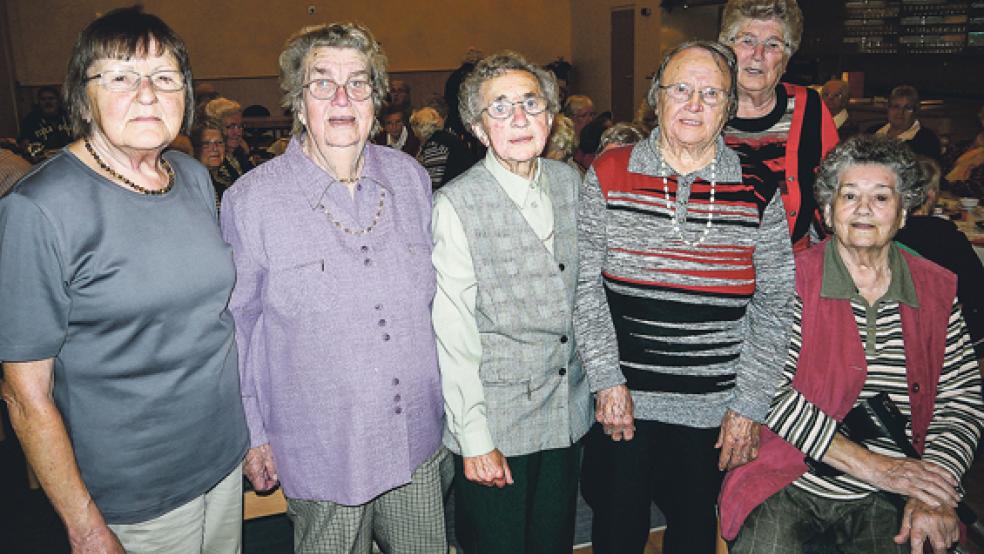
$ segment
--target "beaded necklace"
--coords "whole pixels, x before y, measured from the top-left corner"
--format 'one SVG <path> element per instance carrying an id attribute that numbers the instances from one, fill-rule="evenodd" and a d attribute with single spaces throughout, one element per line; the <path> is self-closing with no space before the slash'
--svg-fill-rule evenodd
<path id="1" fill-rule="evenodd" d="M 168 176 L 168 183 L 163 189 L 148 189 L 137 184 L 114 170 L 100 158 L 87 138 L 84 138 L 84 146 L 97 164 L 101 168 L 107 173 L 133 190 L 141 194 L 155 196 L 163 195 L 169 192 L 173 187 L 175 180 L 175 173 L 167 160 L 162 157 L 161 162 Z"/>
<path id="2" fill-rule="evenodd" d="M 331 223 L 337 228 L 346 233 L 352 235 L 364 235 L 370 233 L 376 226 L 380 219 L 384 209 L 386 195 L 386 191 L 381 189 L 377 210 L 370 223 L 367 227 L 360 229 L 351 229 L 344 225 L 333 216 L 327 206 L 323 204 L 319 205 L 323 212 Z M 356 183 L 361 179 L 357 177 L 348 179 L 338 179 L 337 182 L 348 183 Z M 321 196 L 324 197 L 324 191 Z M 326 186 L 325 192 L 328 190 Z"/>
<path id="3" fill-rule="evenodd" d="M 667 203 L 673 228 L 681 241 L 687 246 L 692 248 L 701 245 L 706 239 L 712 227 L 713 212 L 716 186 L 716 159 L 711 162 L 711 175 L 708 210 L 706 226 L 697 241 L 691 242 L 685 238 L 676 214 L 677 206 L 676 202 L 671 202 L 668 187 L 668 179 L 669 171 L 661 155 L 660 160 L 660 172 L 663 176 L 663 187 L 664 197 Z"/>

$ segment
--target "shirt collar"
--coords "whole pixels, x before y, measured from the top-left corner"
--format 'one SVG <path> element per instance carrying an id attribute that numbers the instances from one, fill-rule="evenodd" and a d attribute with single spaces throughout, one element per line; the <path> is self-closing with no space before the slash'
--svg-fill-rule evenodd
<path id="1" fill-rule="evenodd" d="M 304 151 L 302 144 L 309 136 L 305 133 L 293 137 L 283 155 L 290 160 L 299 182 L 303 184 L 305 190 L 310 189 L 316 194 L 320 194 L 322 189 L 331 178 L 327 172 L 314 162 Z M 382 169 L 382 162 L 379 156 L 379 149 L 384 148 L 367 142 L 363 150 L 364 161 L 361 175 L 384 188 L 389 194 L 393 195 L 393 189 Z"/>
<path id="2" fill-rule="evenodd" d="M 389 146 L 398 149 L 402 149 L 406 142 L 408 137 L 408 132 L 406 126 L 402 126 L 401 133 L 398 139 L 394 141 L 387 132 L 386 134 L 387 146 Z"/>
<path id="3" fill-rule="evenodd" d="M 833 116 L 833 119 L 838 130 L 847 120 L 849 115 L 846 109 L 842 109 L 837 115 Z"/>
<path id="4" fill-rule="evenodd" d="M 648 138 L 636 144 L 630 156 L 628 167 L 629 172 L 661 177 L 669 177 L 675 170 L 667 164 L 666 171 L 662 171 L 662 157 L 658 146 L 659 128 L 655 128 Z M 741 180 L 741 165 L 737 154 L 725 145 L 723 138 L 719 135 L 716 141 L 716 150 L 715 157 L 717 177 L 718 182 L 737 182 Z M 694 173 L 704 181 L 711 181 L 710 164 Z"/>
<path id="5" fill-rule="evenodd" d="M 836 247 L 836 237 L 825 244 L 821 294 L 824 298 L 852 300 L 861 298 L 856 286 Z M 892 277 L 888 288 L 883 296 L 882 301 L 904 303 L 915 308 L 919 307 L 918 299 L 908 266 L 896 243 L 892 242 L 889 247 L 888 262 Z"/>
<path id="6" fill-rule="evenodd" d="M 541 178 L 543 164 L 537 157 L 533 178 L 528 180 L 509 171 L 495 158 L 491 148 L 489 148 L 483 162 L 486 168 L 514 203 L 524 208 L 533 195 L 539 195 L 546 192 L 542 190 L 545 180 Z"/>
<path id="7" fill-rule="evenodd" d="M 912 140 L 921 128 L 919 120 L 915 120 L 910 128 L 896 136 L 895 139 L 901 141 L 908 141 Z M 890 123 L 888 123 L 876 131 L 875 135 L 886 135 L 890 128 Z"/>

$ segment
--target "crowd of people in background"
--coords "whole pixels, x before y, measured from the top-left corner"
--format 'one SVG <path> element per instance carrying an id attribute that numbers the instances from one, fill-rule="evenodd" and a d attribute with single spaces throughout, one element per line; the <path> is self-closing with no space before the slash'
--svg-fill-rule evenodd
<path id="1" fill-rule="evenodd" d="M 642 553 L 649 536 L 652 504 L 665 515 L 664 553 L 713 552 L 719 533 L 734 552 L 800 552 L 805 545 L 832 545 L 860 552 L 943 551 L 959 538 L 960 479 L 970 466 L 984 427 L 980 364 L 984 356 L 984 268 L 967 237 L 936 211 L 941 194 L 984 198 L 984 107 L 975 137 L 950 145 L 920 121 L 920 93 L 908 84 L 890 90 L 883 122 L 862 130 L 851 112 L 851 87 L 838 78 L 810 87 L 781 80 L 806 24 L 795 0 L 729 0 L 715 41 L 687 41 L 667 51 L 632 121 L 619 121 L 576 87 L 572 66 L 561 60 L 539 67 L 517 52 L 470 53 L 439 94 L 416 100 L 408 80 L 388 77 L 386 54 L 369 29 L 353 22 L 306 26 L 288 39 L 279 58 L 282 107 L 291 120 L 289 138 L 249 126 L 271 112 L 224 96 L 208 83 L 193 84 L 186 44 L 165 23 L 139 7 L 110 10 L 81 31 L 63 88 L 42 87 L 17 139 L 0 140 L 0 355 L 11 422 L 76 551 L 236 552 L 240 547 L 243 476 L 259 491 L 283 488 L 298 552 L 448 552 L 444 503 L 455 496 L 454 536 L 467 553 L 572 552 L 578 490 L 591 508 L 594 553 Z M 898 436 L 858 437 L 841 423 L 862 406 L 888 402 L 903 420 Z"/>

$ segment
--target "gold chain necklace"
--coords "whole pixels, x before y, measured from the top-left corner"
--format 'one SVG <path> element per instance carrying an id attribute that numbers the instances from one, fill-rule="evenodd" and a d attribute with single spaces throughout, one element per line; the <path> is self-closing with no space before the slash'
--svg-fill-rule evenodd
<path id="1" fill-rule="evenodd" d="M 87 138 L 84 138 L 84 144 L 86 149 L 100 167 L 111 176 L 120 181 L 136 192 L 146 195 L 159 196 L 168 193 L 173 187 L 175 180 L 175 174 L 170 164 L 162 157 L 161 162 L 168 176 L 168 183 L 163 189 L 148 189 L 138 185 L 124 176 L 114 170 L 100 158 Z"/>

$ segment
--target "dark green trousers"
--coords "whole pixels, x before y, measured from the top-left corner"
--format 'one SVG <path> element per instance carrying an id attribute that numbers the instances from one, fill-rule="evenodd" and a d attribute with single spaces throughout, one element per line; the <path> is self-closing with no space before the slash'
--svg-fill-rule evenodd
<path id="1" fill-rule="evenodd" d="M 456 535 L 466 554 L 570 554 L 573 548 L 576 499 L 580 461 L 580 445 L 575 445 L 568 448 L 547 450 L 527 455 L 506 458 L 515 483 L 502 488 L 488 487 L 471 482 L 464 477 L 462 456 L 454 455 L 455 473 L 454 485 L 456 524 Z"/>

